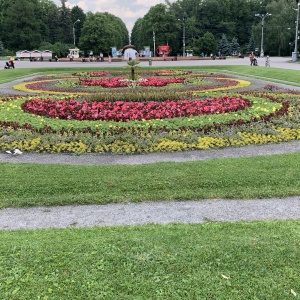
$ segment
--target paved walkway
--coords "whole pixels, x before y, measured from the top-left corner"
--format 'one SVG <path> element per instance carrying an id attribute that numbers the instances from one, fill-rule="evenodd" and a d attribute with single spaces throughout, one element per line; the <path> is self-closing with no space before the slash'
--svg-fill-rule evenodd
<path id="1" fill-rule="evenodd" d="M 99 226 L 148 224 L 155 223 L 164 224 L 176 222 L 185 223 L 200 223 L 210 221 L 236 221 L 300 219 L 300 196 L 286 198 L 235 200 L 214 199 L 193 201 L 148 202 L 136 204 L 132 203 L 121 204 L 51 207 L 45 207 L 18 209 L 0 209 L 0 229 L 28 229 Z M 280 154 L 290 152 L 300 152 L 300 140 L 295 142 L 236 148 L 213 150 L 167 153 L 159 153 L 139 155 L 120 155 L 92 154 L 77 156 L 67 154 L 61 155 L 55 155 L 26 153 L 20 156 L 12 156 L 5 153 L 0 153 L 0 162 L 13 163 L 70 164 L 74 165 L 91 164 L 95 165 L 122 164 L 140 164 L 160 162 L 178 162 L 246 156 L 269 155 Z M 0 85 L 0 90 L 11 91 L 9 85 Z M 294 87 L 284 86 L 293 89 Z"/>
<path id="2" fill-rule="evenodd" d="M 126 61 L 109 63 L 107 62 L 75 62 L 77 61 L 69 62 L 53 62 L 43 61 L 45 62 L 16 61 L 15 64 L 16 68 L 53 68 L 62 67 L 67 68 L 72 67 L 81 68 L 98 67 L 96 68 L 109 67 L 122 67 L 127 65 Z M 250 64 L 249 58 L 243 58 L 245 59 L 232 58 L 217 60 L 189 60 L 167 61 L 153 61 L 152 64 L 153 67 L 161 67 L 168 66 L 166 67 L 199 66 L 212 66 L 216 65 L 221 66 L 234 65 L 249 66 Z M 294 62 L 291 61 L 291 57 L 271 57 L 270 62 L 271 68 L 284 68 L 289 69 L 300 70 L 300 63 Z M 265 67 L 265 58 L 258 58 L 258 63 L 259 67 Z M 149 66 L 151 68 L 146 60 L 140 63 L 140 66 L 145 67 Z M 8 72 L 13 72 L 13 70 L 4 70 Z"/>

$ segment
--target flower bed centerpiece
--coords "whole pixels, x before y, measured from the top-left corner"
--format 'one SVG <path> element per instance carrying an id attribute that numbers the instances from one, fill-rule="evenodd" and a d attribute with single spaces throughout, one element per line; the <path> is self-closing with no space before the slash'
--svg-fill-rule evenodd
<path id="1" fill-rule="evenodd" d="M 95 152 L 126 153 L 136 153 L 166 151 L 179 151 L 215 148 L 286 141 L 300 138 L 300 127 L 297 122 L 299 111 L 299 93 L 267 87 L 263 90 L 238 92 L 239 87 L 245 89 L 251 83 L 219 74 L 184 71 L 161 70 L 153 72 L 141 71 L 136 80 L 126 78 L 126 72 L 105 71 L 69 74 L 56 76 L 43 76 L 29 82 L 25 81 L 15 88 L 36 94 L 24 97 L 3 97 L 0 101 L 0 149 L 5 150 L 15 147 L 23 151 L 83 153 Z"/>

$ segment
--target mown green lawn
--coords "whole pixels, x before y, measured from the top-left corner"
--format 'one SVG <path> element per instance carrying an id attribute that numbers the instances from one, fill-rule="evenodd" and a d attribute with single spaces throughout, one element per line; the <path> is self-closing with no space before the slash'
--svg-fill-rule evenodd
<path id="1" fill-rule="evenodd" d="M 242 75 L 254 77 L 265 80 L 270 80 L 276 82 L 276 81 L 288 83 L 292 85 L 298 86 L 300 85 L 299 70 L 292 70 L 276 68 L 268 68 L 262 67 L 258 68 L 254 68 L 250 66 L 227 66 L 217 66 L 209 67 L 209 69 L 214 70 L 220 72 L 224 71 L 227 72 L 242 76 Z"/>
<path id="2" fill-rule="evenodd" d="M 0 208 L 13 207 L 83 204 L 98 204 L 128 202 L 181 200 L 215 198 L 227 198 L 244 199 L 294 196 L 300 194 L 300 152 L 291 154 L 238 158 L 227 158 L 202 161 L 175 163 L 161 163 L 141 165 L 111 165 L 107 166 L 91 165 L 78 166 L 70 165 L 59 165 L 4 163 L 0 164 L 2 178 L 0 182 Z"/>
<path id="3" fill-rule="evenodd" d="M 300 264 L 299 255 L 300 221 L 288 221 L 286 222 L 219 223 L 207 223 L 200 225 L 162 225 L 97 228 L 23 231 L 0 231 L 0 239 L 6 242 L 0 243 L 0 294 L 2 300 L 23 299 L 79 300 L 112 299 L 151 299 L 155 300 L 198 299 L 238 300 L 245 299 L 299 299 L 300 287 L 300 278 L 299 274 Z"/>

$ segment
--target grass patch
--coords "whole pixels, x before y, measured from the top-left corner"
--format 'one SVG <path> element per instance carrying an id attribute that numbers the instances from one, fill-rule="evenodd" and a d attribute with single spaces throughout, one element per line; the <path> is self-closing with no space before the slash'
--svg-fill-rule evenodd
<path id="1" fill-rule="evenodd" d="M 298 75 L 299 70 L 293 70 L 277 68 L 256 68 L 249 66 L 231 66 L 215 66 L 203 67 L 203 71 L 207 68 L 210 70 L 214 70 L 218 72 L 227 71 L 241 75 L 254 77 L 266 80 L 276 81 L 280 82 L 284 81 L 284 83 L 289 83 L 298 86 L 300 85 L 300 79 Z"/>
<path id="2" fill-rule="evenodd" d="M 290 290 L 299 294 L 300 290 L 299 270 L 300 266 L 299 255 L 300 222 L 294 221 L 287 222 L 209 223 L 198 225 L 166 225 L 98 228 L 25 231 L 0 231 L 0 238 L 6 242 L 0 244 L 0 289 L 1 299 L 60 299 L 94 299 L 210 299 L 295 299 Z"/>
<path id="3" fill-rule="evenodd" d="M 68 68 L 64 67 L 56 68 L 31 68 L 17 69 L 16 65 L 16 69 L 10 70 L 0 70 L 0 84 L 12 81 L 18 79 L 37 75 L 37 76 L 50 74 L 71 73 L 78 72 L 82 72 L 99 71 L 99 67 L 83 68 Z M 125 70 L 122 68 L 111 68 L 109 69 L 116 70 Z"/>
<path id="4" fill-rule="evenodd" d="M 90 165 L 86 166 L 26 164 L 18 164 L 4 163 L 0 164 L 2 177 L 0 184 L 0 208 L 13 207 L 83 204 L 99 204 L 127 202 L 182 200 L 214 198 L 230 198 L 237 199 L 283 197 L 300 194 L 300 152 L 291 154 L 238 158 L 212 159 L 214 160 L 178 163 L 160 163 L 144 165 L 123 165 L 101 166 Z"/>

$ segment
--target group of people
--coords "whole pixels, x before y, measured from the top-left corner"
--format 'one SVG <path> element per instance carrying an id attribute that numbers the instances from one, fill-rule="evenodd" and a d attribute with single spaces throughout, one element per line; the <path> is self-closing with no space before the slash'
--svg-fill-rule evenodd
<path id="1" fill-rule="evenodd" d="M 250 66 L 257 66 L 258 64 L 257 63 L 257 59 L 255 57 L 254 52 L 251 52 L 249 56 L 250 60 Z"/>
<path id="2" fill-rule="evenodd" d="M 251 52 L 249 56 L 250 60 L 250 65 L 253 66 L 258 66 L 257 59 L 255 57 L 254 52 Z M 270 60 L 269 55 L 267 55 L 265 61 L 265 65 L 266 67 L 270 67 Z"/>
<path id="3" fill-rule="evenodd" d="M 5 63 L 4 69 L 14 69 L 15 68 L 14 61 L 14 57 L 11 57 L 10 60 Z"/>

